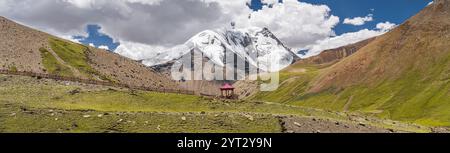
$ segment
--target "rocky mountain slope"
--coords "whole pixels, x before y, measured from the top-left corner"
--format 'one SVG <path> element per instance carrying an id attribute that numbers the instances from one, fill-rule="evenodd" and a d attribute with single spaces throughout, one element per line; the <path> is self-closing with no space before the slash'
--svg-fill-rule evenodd
<path id="1" fill-rule="evenodd" d="M 114 82 L 136 86 L 153 87 L 173 89 L 178 88 L 177 84 L 139 63 L 132 60 L 110 52 L 103 50 L 85 46 L 61 39 L 39 31 L 23 26 L 0 16 L 0 68 L 5 70 L 16 71 L 25 71 L 29 72 L 53 74 L 69 77 L 73 77 Z"/>
<path id="2" fill-rule="evenodd" d="M 322 52 L 318 55 L 303 59 L 300 59 L 296 62 L 287 68 L 282 71 L 281 70 L 281 74 L 287 73 L 291 74 L 294 73 L 303 74 L 308 72 L 311 67 L 318 67 L 323 68 L 334 64 L 347 57 L 352 55 L 365 46 L 376 39 L 376 37 L 368 39 L 352 44 L 333 49 L 326 50 Z M 253 95 L 257 93 L 259 90 L 258 82 L 250 80 L 244 80 L 242 81 L 238 81 L 233 84 L 236 88 L 236 92 L 239 96 L 239 98 L 244 99 Z"/>
<path id="3" fill-rule="evenodd" d="M 281 86 L 276 92 L 260 92 L 251 98 L 258 100 L 288 103 L 288 104 L 342 111 L 358 111 L 384 118 L 406 121 L 435 126 L 450 126 L 450 76 L 450 20 L 450 0 L 438 0 L 395 29 L 375 39 L 350 56 L 341 60 L 335 64 L 321 65 L 313 62 L 313 64 L 297 63 L 287 68 L 281 72 Z"/>
<path id="4" fill-rule="evenodd" d="M 175 47 L 167 51 L 162 52 L 149 59 L 143 59 L 142 63 L 149 65 L 160 73 L 171 78 L 171 68 L 176 63 L 183 63 L 183 59 L 187 57 L 191 59 L 192 66 L 189 73 L 193 79 L 194 74 L 200 72 L 194 72 L 193 65 L 202 65 L 204 69 L 206 64 L 211 64 L 212 67 L 217 66 L 223 69 L 223 81 L 215 79 L 212 81 L 206 81 L 206 77 L 199 80 L 186 79 L 177 83 L 185 89 L 195 91 L 199 93 L 210 95 L 220 95 L 220 86 L 226 82 L 234 82 L 240 78 L 245 78 L 247 74 L 254 73 L 258 70 L 269 71 L 277 71 L 293 63 L 298 57 L 288 48 L 272 33 L 266 28 L 258 28 L 254 27 L 245 29 L 228 29 L 206 30 L 194 36 L 184 44 Z M 234 76 L 234 78 L 227 78 L 227 76 Z M 127 53 L 118 53 L 126 56 Z M 210 72 L 216 72 L 215 69 Z M 250 69 L 255 70 L 250 72 Z"/>
<path id="5" fill-rule="evenodd" d="M 285 47 L 283 43 L 272 33 L 266 28 L 251 27 L 253 28 L 239 29 L 226 29 L 206 30 L 199 33 L 191 38 L 185 43 L 164 51 L 154 51 L 159 53 L 150 58 L 142 59 L 143 63 L 149 66 L 161 65 L 179 59 L 183 56 L 190 53 L 194 50 L 201 53 L 215 64 L 223 67 L 231 62 L 226 59 L 235 55 L 240 59 L 244 60 L 253 66 L 265 71 L 278 71 L 290 65 L 294 60 L 298 58 L 289 48 Z M 122 55 L 128 56 L 128 53 L 117 52 Z"/>
<path id="6" fill-rule="evenodd" d="M 322 52 L 318 55 L 304 59 L 298 61 L 296 64 L 319 64 L 334 63 L 339 61 L 355 53 L 360 49 L 370 43 L 376 39 L 376 37 L 372 38 L 355 43 L 333 49 L 326 50 Z"/>
<path id="7" fill-rule="evenodd" d="M 448 73 L 445 71 L 448 60 L 449 51 L 448 47 L 450 26 L 450 17 L 449 19 L 450 8 L 448 0 L 439 0 L 434 4 L 426 8 L 421 12 L 407 21 L 397 28 L 369 44 L 353 56 L 333 66 L 332 70 L 322 75 L 320 79 L 312 90 L 317 91 L 333 86 L 338 87 L 343 87 L 359 83 L 368 83 L 374 81 L 379 81 L 385 79 L 396 79 L 404 76 L 408 73 L 415 71 L 420 72 L 421 77 L 426 77 L 433 76 L 432 71 L 439 67 L 442 69 L 436 70 L 437 75 L 444 75 Z"/>

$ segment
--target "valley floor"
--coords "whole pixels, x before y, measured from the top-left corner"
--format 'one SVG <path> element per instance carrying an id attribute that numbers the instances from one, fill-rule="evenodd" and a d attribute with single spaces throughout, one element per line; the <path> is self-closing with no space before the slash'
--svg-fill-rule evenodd
<path id="1" fill-rule="evenodd" d="M 6 133 L 11 132 L 18 132 L 33 133 L 37 132 L 66 133 L 83 133 L 87 132 L 102 133 L 181 133 L 189 132 L 196 133 L 238 133 L 242 132 L 257 133 L 295 133 L 362 132 L 367 133 L 378 132 L 441 132 L 437 129 L 413 124 L 387 120 L 356 114 L 326 111 L 316 109 L 273 103 L 246 101 L 227 101 L 189 95 L 158 93 L 103 86 L 83 84 L 72 82 L 41 79 L 23 76 L 0 75 L 0 132 Z"/>

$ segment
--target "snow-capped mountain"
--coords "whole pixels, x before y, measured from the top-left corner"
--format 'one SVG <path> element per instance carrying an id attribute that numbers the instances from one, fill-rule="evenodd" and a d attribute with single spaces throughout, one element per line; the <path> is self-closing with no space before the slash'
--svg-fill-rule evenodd
<path id="1" fill-rule="evenodd" d="M 228 29 L 206 30 L 201 32 L 194 36 L 185 43 L 174 47 L 166 51 L 159 53 L 154 57 L 142 60 L 144 64 L 152 66 L 163 64 L 178 59 L 194 50 L 202 53 L 214 63 L 220 66 L 225 66 L 226 63 L 225 58 L 227 53 L 232 53 L 237 55 L 241 59 L 245 59 L 250 64 L 257 67 L 262 70 L 271 72 L 280 70 L 290 65 L 297 58 L 295 54 L 291 52 L 288 48 L 284 46 L 282 42 L 278 39 L 267 28 L 263 28 L 251 27 L 253 28 L 239 29 Z"/>

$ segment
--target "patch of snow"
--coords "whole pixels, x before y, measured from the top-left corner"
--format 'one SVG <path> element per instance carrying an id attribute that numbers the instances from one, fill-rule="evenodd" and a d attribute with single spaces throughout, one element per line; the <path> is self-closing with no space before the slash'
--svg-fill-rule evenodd
<path id="1" fill-rule="evenodd" d="M 225 66 L 226 62 L 224 58 L 227 52 L 231 52 L 243 59 L 247 59 L 247 62 L 265 71 L 273 72 L 278 71 L 288 66 L 293 62 L 295 54 L 294 54 L 279 41 L 267 28 L 250 27 L 252 28 L 240 29 L 226 29 L 206 30 L 199 33 L 192 37 L 185 43 L 158 53 L 157 55 L 143 60 L 143 64 L 150 66 L 158 65 L 166 63 L 170 61 L 175 60 L 189 53 L 194 50 L 200 51 L 214 63 L 220 66 Z"/>

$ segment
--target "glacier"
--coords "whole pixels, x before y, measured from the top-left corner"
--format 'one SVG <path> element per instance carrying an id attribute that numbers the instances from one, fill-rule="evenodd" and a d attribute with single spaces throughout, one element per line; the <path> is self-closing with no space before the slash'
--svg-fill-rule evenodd
<path id="1" fill-rule="evenodd" d="M 178 59 L 194 50 L 196 50 L 200 52 L 215 64 L 221 66 L 225 66 L 224 55 L 225 57 L 227 52 L 232 52 L 242 59 L 246 59 L 248 63 L 264 71 L 271 72 L 275 72 L 279 71 L 293 63 L 297 56 L 289 48 L 285 47 L 281 41 L 275 37 L 275 35 L 266 28 L 250 27 L 251 28 L 236 29 L 234 28 L 230 29 L 224 28 L 213 30 L 205 30 L 195 35 L 183 44 L 175 46 L 169 49 L 159 52 L 151 58 L 142 59 L 142 63 L 148 66 L 152 66 L 164 64 Z"/>

